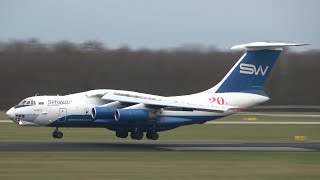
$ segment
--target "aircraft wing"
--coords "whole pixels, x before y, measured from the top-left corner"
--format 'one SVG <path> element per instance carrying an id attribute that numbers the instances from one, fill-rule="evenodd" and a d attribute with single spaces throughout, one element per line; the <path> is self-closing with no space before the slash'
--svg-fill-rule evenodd
<path id="1" fill-rule="evenodd" d="M 111 92 L 113 93 L 108 93 L 103 96 L 102 99 L 112 101 L 116 101 L 129 103 L 133 103 L 137 104 L 141 103 L 148 107 L 155 109 L 159 109 L 167 107 L 171 107 L 186 108 L 196 110 L 209 111 L 218 112 L 222 113 L 230 109 L 236 110 L 235 109 L 229 106 L 221 106 L 207 105 L 199 104 L 188 102 L 177 100 L 160 96 L 158 96 L 143 94 L 138 93 L 134 94 L 123 92 Z"/>

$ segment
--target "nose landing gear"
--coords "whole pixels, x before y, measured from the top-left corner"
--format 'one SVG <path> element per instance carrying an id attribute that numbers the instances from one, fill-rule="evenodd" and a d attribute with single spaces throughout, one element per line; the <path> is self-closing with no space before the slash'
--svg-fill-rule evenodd
<path id="1" fill-rule="evenodd" d="M 61 139 L 63 137 L 63 133 L 58 130 L 58 126 L 52 134 L 53 138 Z"/>

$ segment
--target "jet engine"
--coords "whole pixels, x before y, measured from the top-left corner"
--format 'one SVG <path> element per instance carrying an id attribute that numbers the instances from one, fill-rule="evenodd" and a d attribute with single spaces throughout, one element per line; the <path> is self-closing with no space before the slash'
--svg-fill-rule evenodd
<path id="1" fill-rule="evenodd" d="M 147 121 L 155 118 L 156 117 L 155 113 L 153 113 L 146 109 L 119 109 L 114 112 L 114 117 L 116 121 Z"/>
<path id="2" fill-rule="evenodd" d="M 112 119 L 114 118 L 115 110 L 116 112 L 116 107 L 94 107 L 96 108 L 92 108 L 92 118 L 95 119 Z"/>

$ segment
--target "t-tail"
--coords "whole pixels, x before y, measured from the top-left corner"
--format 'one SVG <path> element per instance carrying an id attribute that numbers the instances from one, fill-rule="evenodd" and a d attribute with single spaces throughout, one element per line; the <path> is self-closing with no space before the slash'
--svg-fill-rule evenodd
<path id="1" fill-rule="evenodd" d="M 264 87 L 266 81 L 277 60 L 280 55 L 282 50 L 286 47 L 291 46 L 303 46 L 308 44 L 300 44 L 278 43 L 256 42 L 254 43 L 244 44 L 235 46 L 230 49 L 234 50 L 245 51 L 245 53 L 238 61 L 222 80 L 215 86 L 207 91 L 206 92 L 224 93 L 233 92 L 239 92 L 255 94 L 261 95 L 265 96 Z"/>

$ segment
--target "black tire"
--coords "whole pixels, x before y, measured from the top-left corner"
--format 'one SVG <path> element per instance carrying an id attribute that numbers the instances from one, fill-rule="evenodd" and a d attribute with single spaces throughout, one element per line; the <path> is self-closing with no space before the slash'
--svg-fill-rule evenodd
<path id="1" fill-rule="evenodd" d="M 137 140 L 142 140 L 144 135 L 144 133 L 142 132 L 138 132 L 135 134 L 137 134 L 136 138 L 137 136 Z"/>
<path id="2" fill-rule="evenodd" d="M 147 132 L 146 134 L 146 138 L 150 140 L 152 139 L 152 133 L 151 132 Z"/>
<path id="3" fill-rule="evenodd" d="M 116 131 L 115 135 L 117 136 L 115 137 L 121 138 L 121 134 L 120 131 Z"/>
<path id="4" fill-rule="evenodd" d="M 152 140 L 157 140 L 159 138 L 159 134 L 156 132 L 147 132 L 146 137 L 147 139 Z"/>
<path id="5" fill-rule="evenodd" d="M 126 131 L 116 131 L 116 136 L 119 138 L 127 138 L 128 136 L 128 132 Z"/>
<path id="6" fill-rule="evenodd" d="M 57 133 L 57 138 L 60 139 L 63 137 L 63 133 L 59 131 Z"/>
<path id="7" fill-rule="evenodd" d="M 52 134 L 53 139 L 54 138 L 58 138 L 57 133 L 57 131 L 54 131 Z"/>
<path id="8" fill-rule="evenodd" d="M 128 132 L 126 131 L 125 130 L 122 134 L 122 138 L 127 138 L 128 136 Z"/>
<path id="9" fill-rule="evenodd" d="M 133 132 L 132 131 L 130 135 L 131 139 L 135 139 L 135 133 Z"/>
<path id="10" fill-rule="evenodd" d="M 152 140 L 158 140 L 159 136 L 160 135 L 156 132 L 155 132 L 153 133 L 152 134 Z"/>
<path id="11" fill-rule="evenodd" d="M 136 132 L 132 132 L 131 134 L 131 138 L 134 139 L 139 140 L 143 139 L 144 134 L 142 133 L 144 132 L 138 132 L 140 131 Z"/>

